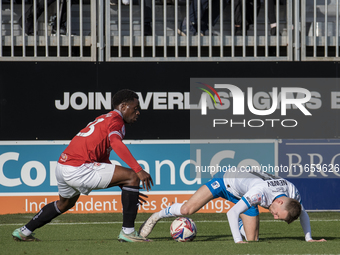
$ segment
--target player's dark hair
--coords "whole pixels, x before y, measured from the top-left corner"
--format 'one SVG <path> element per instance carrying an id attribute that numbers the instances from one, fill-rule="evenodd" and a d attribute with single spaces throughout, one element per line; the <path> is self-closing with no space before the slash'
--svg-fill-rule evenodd
<path id="1" fill-rule="evenodd" d="M 114 110 L 118 105 L 119 105 L 122 103 L 132 101 L 136 98 L 137 99 L 138 99 L 138 95 L 133 91 L 128 89 L 123 89 L 114 94 L 114 95 L 112 99 L 112 106 Z"/>
<path id="2" fill-rule="evenodd" d="M 293 199 L 289 199 L 286 205 L 285 209 L 288 211 L 288 215 L 285 221 L 289 224 L 296 220 L 300 216 L 301 212 L 301 205 L 297 200 Z"/>

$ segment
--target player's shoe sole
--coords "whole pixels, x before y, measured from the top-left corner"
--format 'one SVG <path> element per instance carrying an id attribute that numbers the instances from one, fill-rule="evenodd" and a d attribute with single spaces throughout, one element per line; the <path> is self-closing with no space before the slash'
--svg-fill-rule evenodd
<path id="1" fill-rule="evenodd" d="M 154 227 L 160 219 L 160 218 L 157 217 L 157 213 L 154 213 L 142 224 L 138 231 L 139 235 L 145 238 L 150 234 Z"/>
<path id="2" fill-rule="evenodd" d="M 130 234 L 125 234 L 122 229 L 118 237 L 118 241 L 121 242 L 150 242 L 151 240 L 145 238 L 139 235 L 137 231 L 134 231 L 134 232 Z"/>
<path id="3" fill-rule="evenodd" d="M 28 236 L 23 235 L 21 232 L 20 228 L 13 230 L 12 236 L 15 241 L 25 241 L 29 242 L 34 241 L 42 241 L 38 239 L 33 236 L 33 234 L 32 234 Z"/>

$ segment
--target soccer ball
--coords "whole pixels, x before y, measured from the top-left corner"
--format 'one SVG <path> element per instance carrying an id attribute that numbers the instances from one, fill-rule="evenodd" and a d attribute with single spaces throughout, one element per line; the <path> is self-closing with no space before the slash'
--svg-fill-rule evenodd
<path id="1" fill-rule="evenodd" d="M 177 217 L 172 223 L 170 227 L 170 233 L 173 239 L 178 242 L 184 242 L 191 241 L 195 238 L 197 231 L 196 225 L 192 219 L 183 217 Z"/>

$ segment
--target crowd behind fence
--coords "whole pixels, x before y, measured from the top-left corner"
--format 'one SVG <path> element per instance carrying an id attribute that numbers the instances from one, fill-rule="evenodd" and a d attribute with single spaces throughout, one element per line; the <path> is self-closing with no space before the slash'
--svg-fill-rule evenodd
<path id="1" fill-rule="evenodd" d="M 328 61 L 339 61 L 339 0 L 186 0 L 35 0 L 1 0 L 0 4 L 1 10 L 0 17 L 1 23 L 0 60 L 5 61 L 156 61 L 303 61 L 309 60 Z"/>

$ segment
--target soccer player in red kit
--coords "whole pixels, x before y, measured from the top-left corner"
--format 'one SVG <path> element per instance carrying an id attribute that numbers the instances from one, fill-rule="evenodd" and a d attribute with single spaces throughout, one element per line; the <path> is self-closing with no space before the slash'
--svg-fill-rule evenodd
<path id="1" fill-rule="evenodd" d="M 45 206 L 24 226 L 15 230 L 12 234 L 13 238 L 18 241 L 40 241 L 31 234 L 34 230 L 43 226 L 61 214 L 73 207 L 81 194 L 88 195 L 92 190 L 108 188 L 114 186 L 120 186 L 122 190 L 121 196 L 123 209 L 123 227 L 117 239 L 122 242 L 143 242 L 149 240 L 140 236 L 134 228 L 134 224 L 137 213 L 139 201 L 145 201 L 140 197 L 139 188 L 139 184 L 141 180 L 144 189 L 150 190 L 153 183 L 151 176 L 143 170 L 136 160 L 122 141 L 125 135 L 125 124 L 131 124 L 136 121 L 140 113 L 140 108 L 137 94 L 130 90 L 125 89 L 117 92 L 112 99 L 112 105 L 114 110 L 104 115 L 97 117 L 94 121 L 90 123 L 75 136 L 60 157 L 56 169 L 56 176 L 58 184 L 59 200 L 53 202 Z M 131 169 L 116 165 L 111 164 L 109 156 L 112 149 Z"/>

